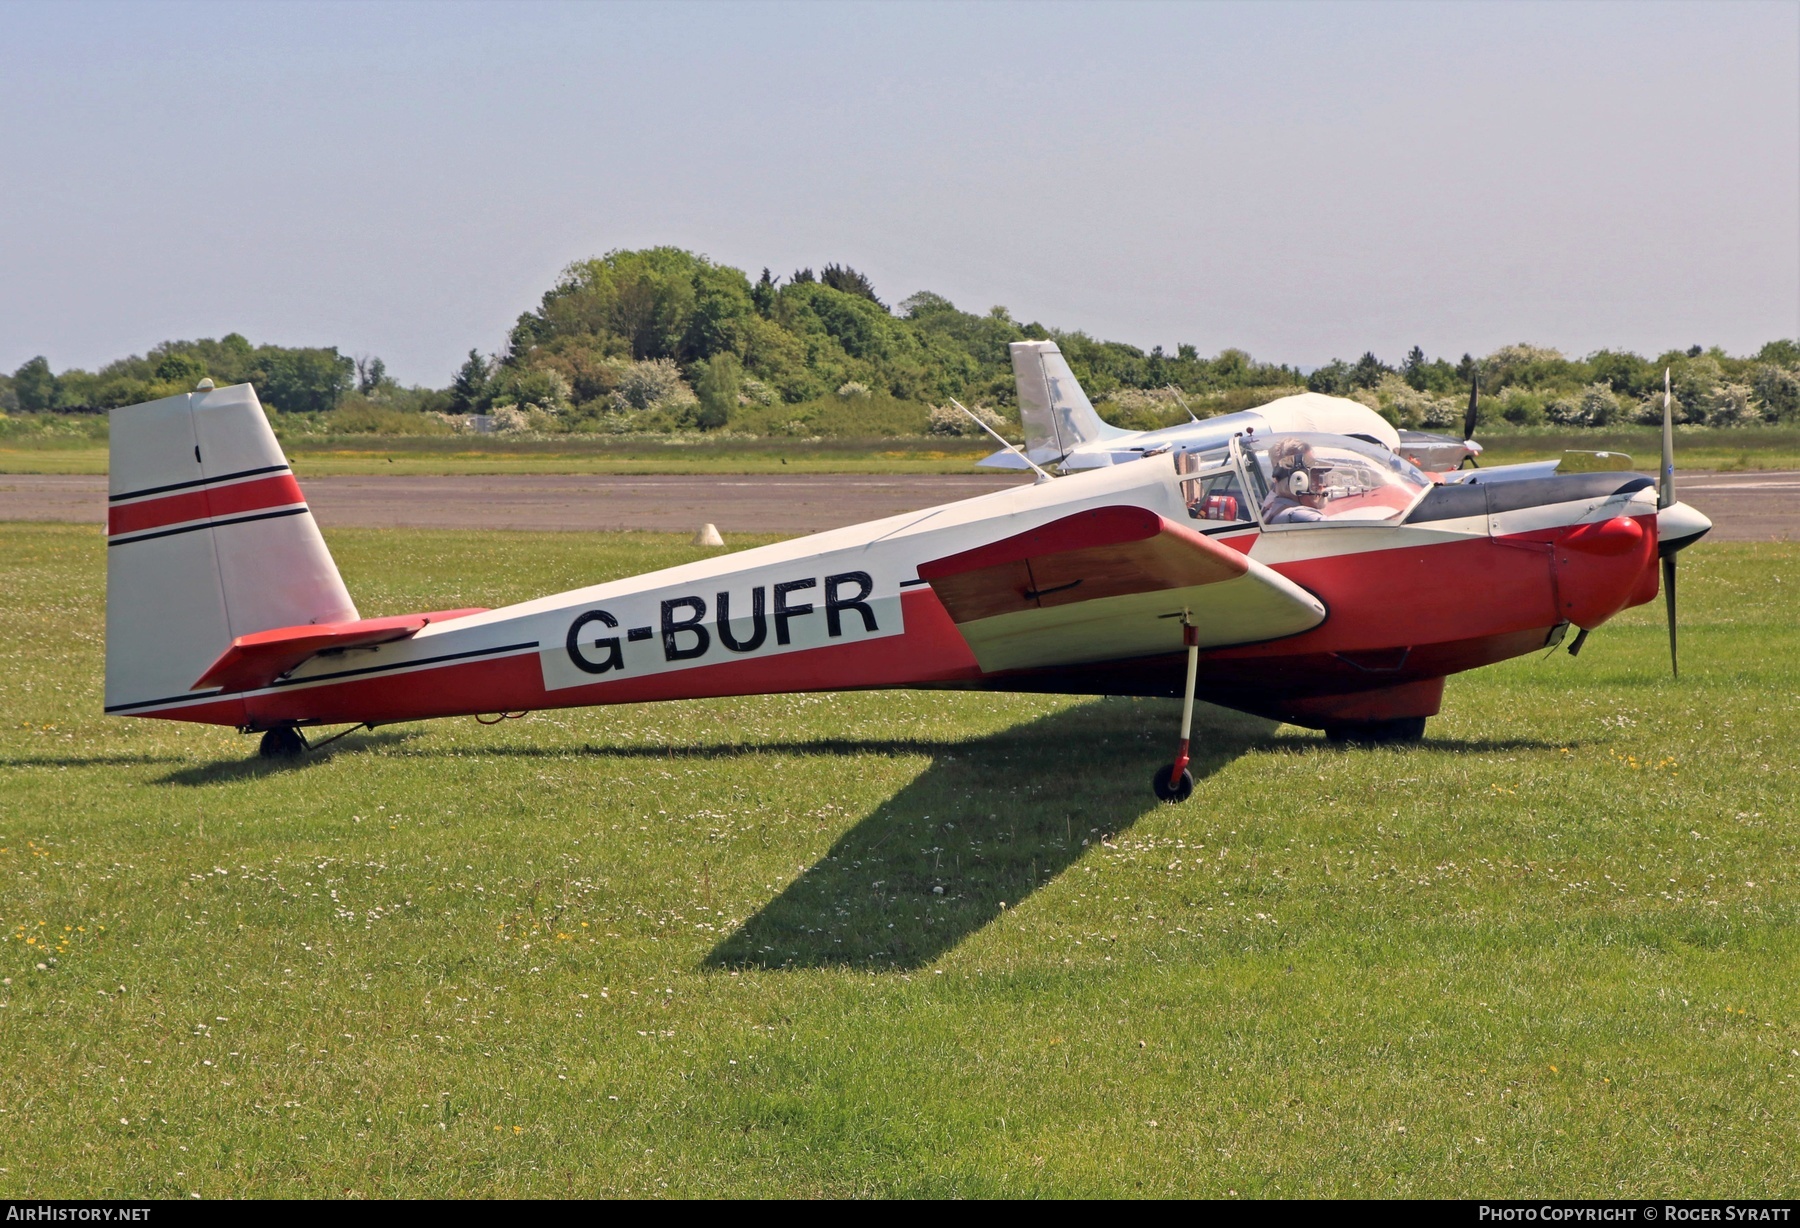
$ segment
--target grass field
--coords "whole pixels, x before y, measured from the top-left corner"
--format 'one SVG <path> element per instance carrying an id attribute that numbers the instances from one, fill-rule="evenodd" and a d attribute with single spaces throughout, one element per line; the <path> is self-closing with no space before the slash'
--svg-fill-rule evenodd
<path id="1" fill-rule="evenodd" d="M 871 439 L 686 438 L 665 440 L 575 436 L 541 439 L 481 437 L 391 437 L 385 436 L 292 437 L 283 445 L 299 474 L 590 473 L 969 473 L 995 446 L 981 441 L 931 438 Z M 1625 451 L 1642 470 L 1654 471 L 1660 454 L 1659 434 L 1646 426 L 1607 430 L 1504 428 L 1482 432 L 1486 464 L 1500 464 L 1557 457 L 1566 449 Z M 1719 429 L 1682 429 L 1676 446 L 1682 468 L 1717 471 L 1800 468 L 1800 431 L 1786 426 Z M 105 473 L 107 465 L 106 443 L 64 436 L 22 436 L 0 440 L 0 473 Z"/>
<path id="2" fill-rule="evenodd" d="M 543 714 L 489 728 L 464 720 L 354 734 L 302 767 L 264 766 L 238 734 L 100 716 L 104 545 L 91 527 L 0 525 L 5 720 L 0 745 L 0 1196 L 602 1194 L 1792 1195 L 1800 1155 L 1800 952 L 1795 707 L 1800 547 L 1701 545 L 1683 556 L 1684 676 L 1670 682 L 1658 606 L 1632 612 L 1593 637 L 1580 658 L 1525 659 L 1455 680 L 1422 748 L 1345 751 L 1308 732 L 1207 713 L 1193 799 L 1157 807 L 1147 778 L 1171 746 L 1174 703 L 923 693 L 774 697 Z M 505 601 L 694 556 L 671 537 L 337 532 L 330 540 L 365 615 Z"/>

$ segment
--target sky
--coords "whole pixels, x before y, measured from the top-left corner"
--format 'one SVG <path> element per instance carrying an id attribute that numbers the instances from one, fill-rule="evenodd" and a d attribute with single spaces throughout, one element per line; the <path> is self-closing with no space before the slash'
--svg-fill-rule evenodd
<path id="1" fill-rule="evenodd" d="M 569 263 L 615 249 L 677 244 L 750 273 L 845 262 L 866 273 L 889 304 L 927 288 L 972 311 L 1003 304 L 1015 318 L 1145 346 L 1243 347 L 1259 358 L 1307 367 L 1370 350 L 1394 363 L 1413 345 L 1451 358 L 1523 340 L 1577 354 L 1614 346 L 1648 354 L 1698 343 L 1742 353 L 1800 332 L 1800 3 L 1436 4 L 1401 4 L 154 4 L 0 4 L 0 371 L 43 353 L 56 369 L 98 366 L 166 339 L 224 335 L 380 356 L 402 382 L 443 386 L 471 347 L 491 353 Z"/>

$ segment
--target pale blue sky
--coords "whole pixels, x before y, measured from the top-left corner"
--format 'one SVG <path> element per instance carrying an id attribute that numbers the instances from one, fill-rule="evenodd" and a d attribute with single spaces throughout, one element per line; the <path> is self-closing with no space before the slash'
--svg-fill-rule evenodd
<path id="1" fill-rule="evenodd" d="M 1737 353 L 1800 331 L 1800 4 L 1638 4 L 532 5 L 0 4 L 0 370 L 43 352 L 57 368 L 95 365 L 168 338 L 224 334 L 382 355 L 400 379 L 442 385 L 471 345 L 490 352 L 568 262 L 616 248 L 676 243 L 751 272 L 844 261 L 866 271 L 889 303 L 927 287 L 974 311 L 1004 303 L 1017 317 L 1144 345 L 1243 346 L 1261 358 L 1311 365 L 1371 348 L 1392 362 L 1414 343 L 1450 357 L 1524 339 L 1572 351 L 1720 343 Z"/>

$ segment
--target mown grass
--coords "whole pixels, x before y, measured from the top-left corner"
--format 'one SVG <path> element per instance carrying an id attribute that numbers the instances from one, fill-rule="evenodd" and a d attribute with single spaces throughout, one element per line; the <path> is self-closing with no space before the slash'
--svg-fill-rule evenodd
<path id="1" fill-rule="evenodd" d="M 1594 636 L 1580 658 L 1525 659 L 1454 680 L 1423 748 L 1343 751 L 1304 731 L 1208 713 L 1194 798 L 1177 808 L 1152 804 L 1147 779 L 1172 740 L 1175 704 L 937 693 L 788 696 L 544 714 L 486 729 L 466 720 L 354 734 L 303 766 L 267 767 L 235 733 L 100 716 L 102 538 L 84 526 L 0 526 L 5 716 L 0 759 L 0 1192 L 8 1196 L 746 1194 L 1674 1195 L 1791 1193 L 1800 1066 L 1794 735 L 1800 546 L 1699 546 L 1683 557 L 1684 676 L 1671 683 L 1656 608 L 1635 611 Z M 337 532 L 330 539 L 366 614 L 502 601 L 693 556 L 673 536 Z"/>
<path id="2" fill-rule="evenodd" d="M 1657 427 L 1632 425 L 1585 429 L 1547 426 L 1482 428 L 1477 434 L 1484 447 L 1482 463 L 1492 465 L 1558 457 L 1566 450 L 1589 451 L 1621 451 L 1630 455 L 1639 471 L 1655 472 L 1660 460 L 1660 431 Z M 1754 426 L 1738 428 L 1680 427 L 1677 432 L 1676 449 L 1679 464 L 1686 469 L 1718 471 L 1766 470 L 1800 468 L 1800 431 L 1791 426 Z"/>

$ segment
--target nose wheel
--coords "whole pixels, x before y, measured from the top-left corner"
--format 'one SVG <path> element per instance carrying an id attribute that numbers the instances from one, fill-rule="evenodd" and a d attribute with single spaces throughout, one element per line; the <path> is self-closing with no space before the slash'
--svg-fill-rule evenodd
<path id="1" fill-rule="evenodd" d="M 1183 638 L 1187 651 L 1187 661 L 1180 738 L 1173 762 L 1158 769 L 1152 780 L 1154 793 L 1161 802 L 1170 803 L 1185 801 L 1194 791 L 1194 779 L 1188 769 L 1191 730 L 1197 682 L 1198 654 L 1197 630 L 1183 614 Z"/>

